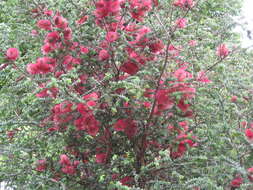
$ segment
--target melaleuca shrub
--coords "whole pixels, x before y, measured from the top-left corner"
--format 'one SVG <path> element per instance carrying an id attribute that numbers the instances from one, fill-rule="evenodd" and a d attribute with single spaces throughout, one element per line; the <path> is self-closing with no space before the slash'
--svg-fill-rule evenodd
<path id="1" fill-rule="evenodd" d="M 3 69 L 9 65 L 23 74 L 23 77 L 31 81 L 36 88 L 30 90 L 37 99 L 36 110 L 32 118 L 35 124 L 30 125 L 38 130 L 32 135 L 39 140 L 48 141 L 48 145 L 38 145 L 31 156 L 35 160 L 30 167 L 34 175 L 45 177 L 53 183 L 66 185 L 68 189 L 115 189 L 126 186 L 150 189 L 155 180 L 178 184 L 180 183 L 180 169 L 178 165 L 181 159 L 186 159 L 189 151 L 200 148 L 200 137 L 195 134 L 191 124 L 198 114 L 195 110 L 195 98 L 199 87 L 204 88 L 213 82 L 208 78 L 208 72 L 213 67 L 202 69 L 195 69 L 189 60 L 188 49 L 193 49 L 198 46 L 196 38 L 184 43 L 178 40 L 191 23 L 191 19 L 186 18 L 197 8 L 197 2 L 190 0 L 177 0 L 166 3 L 153 0 L 100 0 L 91 2 L 88 10 L 76 18 L 68 18 L 67 14 L 57 10 L 51 10 L 40 6 L 31 10 L 35 24 L 32 34 L 40 43 L 40 56 L 25 65 L 25 70 L 20 69 L 15 62 L 19 54 L 16 48 L 7 49 L 6 54 L 7 62 Z M 232 53 L 225 44 L 220 43 L 213 53 L 219 63 L 224 60 Z M 240 175 L 231 182 L 231 187 L 238 187 L 242 182 Z M 13 141 L 18 131 L 8 130 L 7 134 L 8 140 Z M 245 130 L 245 134 L 248 139 L 252 140 L 251 128 Z M 169 24 L 165 22 L 162 16 L 171 13 Z M 155 163 L 160 166 L 148 170 Z M 155 18 L 157 27 L 151 24 Z M 237 101 L 234 97 L 232 102 Z"/>

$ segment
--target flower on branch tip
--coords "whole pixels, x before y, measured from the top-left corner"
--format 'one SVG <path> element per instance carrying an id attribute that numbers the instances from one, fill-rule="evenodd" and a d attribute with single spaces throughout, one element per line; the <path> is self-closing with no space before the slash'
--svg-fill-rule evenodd
<path id="1" fill-rule="evenodd" d="M 124 176 L 126 177 L 123 177 L 120 181 L 121 184 L 127 186 L 129 186 L 130 187 L 132 182 L 134 181 L 133 177 L 129 176 Z"/>
<path id="2" fill-rule="evenodd" d="M 63 173 L 73 175 L 76 173 L 76 170 L 74 166 L 70 165 L 67 165 L 65 166 L 61 169 Z"/>
<path id="3" fill-rule="evenodd" d="M 197 41 L 193 40 L 191 40 L 188 42 L 189 46 L 194 47 L 197 45 Z"/>
<path id="4" fill-rule="evenodd" d="M 136 135 L 137 131 L 137 126 L 135 122 L 136 121 L 134 121 L 130 119 L 119 119 L 114 125 L 114 130 L 118 131 L 122 131 L 129 137 L 127 138 L 131 138 Z"/>
<path id="5" fill-rule="evenodd" d="M 122 64 L 124 65 L 121 65 L 120 70 L 130 75 L 135 75 L 139 70 L 139 69 L 138 65 L 133 62 L 129 60 L 126 62 Z"/>
<path id="6" fill-rule="evenodd" d="M 96 5 L 95 16 L 99 19 L 103 19 L 103 18 L 108 16 L 110 15 L 114 15 L 118 14 L 118 13 L 120 9 L 120 5 L 121 1 L 119 0 L 100 0 L 94 5 Z"/>
<path id="7" fill-rule="evenodd" d="M 36 171 L 42 172 L 46 170 L 46 165 L 47 167 L 46 160 L 38 160 L 37 163 Z"/>
<path id="8" fill-rule="evenodd" d="M 174 1 L 173 5 L 181 8 L 192 8 L 195 4 L 193 0 L 177 0 L 175 1 Z"/>
<path id="9" fill-rule="evenodd" d="M 111 43 L 112 42 L 116 41 L 118 38 L 118 33 L 116 32 L 108 32 L 106 35 L 106 40 Z"/>
<path id="10" fill-rule="evenodd" d="M 238 177 L 235 178 L 231 181 L 230 186 L 235 188 L 239 188 L 243 182 L 243 178 L 238 176 Z"/>
<path id="11" fill-rule="evenodd" d="M 216 54 L 216 55 L 223 58 L 227 56 L 228 56 L 229 52 L 229 50 L 226 45 L 227 44 L 221 44 L 217 47 Z"/>
<path id="12" fill-rule="evenodd" d="M 88 47 L 87 47 L 80 45 L 80 51 L 82 54 L 86 54 L 90 52 L 89 51 Z"/>
<path id="13" fill-rule="evenodd" d="M 10 130 L 6 132 L 7 136 L 10 140 L 13 138 L 16 133 L 15 131 L 11 130 Z"/>
<path id="14" fill-rule="evenodd" d="M 105 163 L 107 158 L 107 154 L 105 153 L 97 153 L 96 156 L 96 163 L 104 164 Z"/>
<path id="15" fill-rule="evenodd" d="M 19 52 L 17 48 L 9 48 L 6 52 L 6 58 L 11 61 L 15 61 L 19 56 Z"/>
<path id="16" fill-rule="evenodd" d="M 154 41 L 149 44 L 149 48 L 152 53 L 160 53 L 164 48 L 165 47 L 163 41 L 159 39 L 155 39 Z"/>
<path id="17" fill-rule="evenodd" d="M 100 51 L 99 52 L 99 60 L 103 61 L 109 59 L 110 55 L 107 50 L 103 49 Z"/>
<path id="18" fill-rule="evenodd" d="M 245 135 L 249 141 L 252 141 L 253 139 L 253 129 L 248 128 L 248 129 L 245 130 Z"/>
<path id="19" fill-rule="evenodd" d="M 56 60 L 52 58 L 46 57 L 41 57 L 43 58 L 38 58 L 35 64 L 33 63 L 28 64 L 27 67 L 27 72 L 30 74 L 46 74 L 53 71 L 55 66 Z"/>
<path id="20" fill-rule="evenodd" d="M 234 103 L 237 102 L 238 97 L 236 96 L 232 96 L 230 100 L 230 101 Z"/>
<path id="21" fill-rule="evenodd" d="M 187 19 L 183 18 L 178 18 L 175 23 L 176 23 L 176 25 L 177 27 L 182 29 L 186 27 L 187 23 Z"/>
<path id="22" fill-rule="evenodd" d="M 55 26 L 60 29 L 64 29 L 68 27 L 68 21 L 63 17 L 59 15 L 57 15 L 53 18 L 54 20 Z"/>
<path id="23" fill-rule="evenodd" d="M 87 21 L 89 17 L 90 16 L 86 15 L 82 17 L 78 20 L 76 22 L 77 25 L 80 25 Z"/>
<path id="24" fill-rule="evenodd" d="M 41 29 L 48 30 L 52 30 L 52 25 L 50 20 L 39 20 L 37 23 L 37 27 Z"/>
<path id="25" fill-rule="evenodd" d="M 204 83 L 208 83 L 213 82 L 207 78 L 209 77 L 207 77 L 205 72 L 204 71 L 200 71 L 199 73 L 198 71 L 197 77 L 197 81 Z"/>
<path id="26" fill-rule="evenodd" d="M 66 154 L 62 154 L 61 156 L 60 154 L 60 159 L 59 163 L 62 165 L 71 165 L 70 159 L 69 158 Z"/>

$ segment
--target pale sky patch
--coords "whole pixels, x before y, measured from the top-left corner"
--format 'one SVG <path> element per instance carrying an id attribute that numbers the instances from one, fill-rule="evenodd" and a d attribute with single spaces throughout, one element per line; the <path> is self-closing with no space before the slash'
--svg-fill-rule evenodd
<path id="1" fill-rule="evenodd" d="M 253 4 L 253 0 L 244 0 L 241 16 L 238 18 L 236 18 L 237 22 L 241 25 L 237 27 L 236 27 L 235 31 L 240 33 L 242 38 L 242 46 L 244 47 L 248 47 L 252 45 L 253 45 Z M 252 39 L 250 39 L 251 37 Z"/>

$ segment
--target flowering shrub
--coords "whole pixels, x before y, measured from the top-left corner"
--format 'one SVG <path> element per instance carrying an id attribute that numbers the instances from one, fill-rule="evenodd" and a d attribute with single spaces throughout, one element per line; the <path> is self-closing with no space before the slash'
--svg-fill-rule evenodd
<path id="1" fill-rule="evenodd" d="M 25 58 L 24 53 L 14 48 L 7 49 L 4 58 L 5 66 L 0 69 L 13 69 L 22 76 L 15 78 L 15 82 L 24 81 L 30 86 L 27 90 L 29 97 L 25 103 L 27 111 L 22 109 L 15 112 L 21 125 L 10 131 L 7 127 L 5 141 L 11 144 L 19 139 L 24 134 L 23 138 L 31 140 L 32 147 L 28 147 L 17 154 L 7 154 L 7 159 L 17 159 L 20 155 L 29 158 L 24 169 L 31 178 L 45 180 L 45 185 L 35 184 L 40 188 L 47 188 L 48 182 L 65 189 L 124 189 L 128 188 L 157 189 L 192 189 L 224 187 L 238 188 L 245 182 L 246 178 L 251 179 L 251 170 L 243 177 L 239 170 L 233 176 L 231 170 L 227 171 L 230 176 L 221 178 L 220 174 L 213 160 L 217 144 L 211 144 L 215 141 L 204 138 L 216 137 L 217 133 L 213 134 L 208 129 L 209 137 L 204 131 L 211 122 L 216 127 L 225 117 L 227 106 L 249 109 L 244 102 L 238 102 L 237 98 L 229 99 L 230 105 L 220 105 L 223 109 L 212 118 L 219 117 L 217 123 L 208 117 L 216 108 L 216 100 L 211 107 L 203 108 L 209 102 L 217 91 L 219 77 L 215 76 L 210 77 L 210 72 L 232 55 L 235 49 L 222 42 L 214 43 L 211 51 L 213 56 L 208 65 L 199 65 L 195 59 L 195 53 L 202 51 L 198 47 L 202 42 L 196 38 L 185 41 L 181 40 L 195 18 L 191 13 L 198 10 L 198 1 L 182 0 L 163 2 L 152 0 L 99 0 L 87 3 L 87 10 L 81 11 L 78 17 L 71 18 L 60 10 L 52 10 L 47 6 L 38 5 L 29 12 L 36 22 L 31 31 L 31 38 L 36 39 L 39 52 L 33 54 L 32 58 Z M 252 139 L 251 129 L 246 123 L 240 134 L 245 144 Z M 210 184 L 204 183 L 210 163 L 218 174 L 210 177 Z M 20 66 L 19 54 L 23 55 L 26 62 L 24 66 Z M 248 162 L 249 158 L 247 154 L 246 160 L 241 163 L 242 167 L 249 168 Z M 169 22 L 165 22 L 163 15 L 170 15 Z M 203 173 L 193 170 L 197 167 L 199 171 L 203 165 Z M 231 137 L 225 126 L 224 131 Z M 250 101 L 251 96 L 247 96 L 246 101 Z M 233 97 L 238 94 L 228 94 Z M 201 46 L 207 48 L 205 43 Z M 192 168 L 187 168 L 188 163 Z M 243 118 L 233 117 L 239 120 Z"/>

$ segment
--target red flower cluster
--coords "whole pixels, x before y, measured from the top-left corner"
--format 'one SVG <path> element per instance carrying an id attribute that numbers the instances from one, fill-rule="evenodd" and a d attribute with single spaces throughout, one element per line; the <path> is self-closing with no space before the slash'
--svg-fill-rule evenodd
<path id="1" fill-rule="evenodd" d="M 19 52 L 17 48 L 9 48 L 6 52 L 6 58 L 11 61 L 15 61 L 19 56 Z"/>
<path id="2" fill-rule="evenodd" d="M 131 139 L 133 137 L 137 134 L 137 126 L 135 121 L 130 119 L 119 119 L 114 125 L 114 130 L 119 131 L 123 131 L 128 137 L 129 138 Z"/>
<path id="3" fill-rule="evenodd" d="M 139 21 L 143 21 L 143 17 L 144 17 L 146 13 L 152 9 L 152 1 L 150 0 L 129 0 L 131 11 L 132 9 L 131 13 L 132 17 L 133 18 Z"/>
<path id="4" fill-rule="evenodd" d="M 46 160 L 38 160 L 37 163 L 36 170 L 40 172 L 42 172 L 46 170 L 47 165 Z"/>
<path id="5" fill-rule="evenodd" d="M 177 0 L 172 4 L 175 6 L 182 8 L 192 8 L 195 4 L 193 0 Z"/>
<path id="6" fill-rule="evenodd" d="M 243 178 L 241 177 L 237 177 L 233 179 L 230 184 L 232 186 L 230 187 L 238 188 L 242 185 L 240 184 L 243 184 Z"/>
<path id="7" fill-rule="evenodd" d="M 48 57 L 41 57 L 43 58 L 38 58 L 35 64 L 31 63 L 27 65 L 27 72 L 30 74 L 46 74 L 54 71 L 54 69 L 56 65 L 56 60 L 52 58 Z"/>
<path id="8" fill-rule="evenodd" d="M 59 162 L 62 167 L 62 169 L 61 169 L 63 173 L 71 175 L 74 175 L 76 173 L 76 169 L 79 164 L 79 161 L 74 161 L 72 164 L 68 156 L 64 154 L 63 154 L 61 155 L 60 156 L 60 160 Z"/>
<path id="9" fill-rule="evenodd" d="M 197 138 L 196 137 L 188 134 L 190 134 L 192 133 L 187 130 L 189 129 L 188 124 L 188 123 L 184 121 L 178 123 L 178 127 L 176 127 L 169 125 L 168 128 L 169 132 L 172 133 L 176 133 L 177 135 L 175 142 L 175 146 L 170 148 L 170 156 L 175 159 L 176 158 L 182 157 L 187 150 L 187 147 L 194 147 L 199 145 L 192 140 Z"/>
<path id="10" fill-rule="evenodd" d="M 227 48 L 226 44 L 221 44 L 217 47 L 217 51 L 216 52 L 217 56 L 221 57 L 225 58 L 224 57 L 228 56 L 229 52 L 228 48 Z"/>

